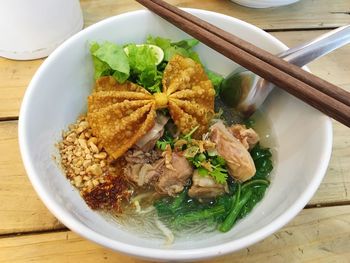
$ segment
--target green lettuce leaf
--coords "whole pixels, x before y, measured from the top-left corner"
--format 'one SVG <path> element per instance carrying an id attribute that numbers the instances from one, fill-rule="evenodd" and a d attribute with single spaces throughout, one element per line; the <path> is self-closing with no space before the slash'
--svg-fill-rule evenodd
<path id="1" fill-rule="evenodd" d="M 162 73 L 157 70 L 156 61 L 157 63 L 157 57 L 154 52 L 150 47 L 146 46 L 136 46 L 135 44 L 131 44 L 127 46 L 128 48 L 128 54 L 131 72 L 131 75 L 135 78 L 137 83 L 147 89 L 152 93 L 156 92 L 160 92 L 160 86 L 162 77 Z"/>
<path id="2" fill-rule="evenodd" d="M 94 56 L 92 56 L 94 67 L 94 78 L 97 79 L 101 77 L 102 76 L 110 75 L 112 70 L 108 64 L 102 61 L 98 58 Z M 100 46 L 98 43 L 95 42 L 91 44 L 90 49 L 91 54 L 92 54 L 97 50 L 98 50 Z"/>
<path id="3" fill-rule="evenodd" d="M 199 41 L 195 39 L 188 39 L 182 40 L 178 42 L 171 42 L 171 40 L 166 38 L 148 36 L 147 41 L 148 44 L 151 44 L 156 45 L 163 49 L 164 55 L 164 59 L 165 61 L 169 61 L 173 56 L 177 54 L 182 56 L 184 57 L 188 57 L 196 61 L 196 62 L 201 63 L 198 55 L 196 52 L 191 49 L 197 45 L 198 45 Z"/>
<path id="4" fill-rule="evenodd" d="M 168 48 L 171 47 L 171 40 L 169 39 L 158 37 L 156 37 L 148 36 L 146 42 L 148 44 L 152 44 L 158 46 L 164 51 Z"/>
<path id="5" fill-rule="evenodd" d="M 182 40 L 178 42 L 172 43 L 172 45 L 184 48 L 184 49 L 189 50 L 193 48 L 194 47 L 199 44 L 199 41 L 196 39 L 184 39 L 186 40 Z"/>
<path id="6" fill-rule="evenodd" d="M 117 45 L 109 42 L 106 42 L 101 45 L 94 43 L 90 46 L 90 51 L 93 56 L 93 61 L 95 69 L 95 78 L 106 75 L 112 75 L 116 78 L 118 82 L 123 83 L 129 78 L 130 74 L 130 68 L 128 58 L 123 49 L 122 46 Z"/>
<path id="7" fill-rule="evenodd" d="M 207 69 L 206 68 L 206 73 L 208 77 L 211 81 L 214 87 L 216 95 L 218 95 L 220 92 L 220 87 L 221 83 L 223 80 L 224 79 L 223 76 L 219 75 L 219 74 Z"/>
<path id="8" fill-rule="evenodd" d="M 175 46 L 172 46 L 164 50 L 164 59 L 165 61 L 169 61 L 173 56 L 177 54 L 182 56 L 185 57 L 189 57 L 189 54 L 187 50 L 183 48 Z"/>

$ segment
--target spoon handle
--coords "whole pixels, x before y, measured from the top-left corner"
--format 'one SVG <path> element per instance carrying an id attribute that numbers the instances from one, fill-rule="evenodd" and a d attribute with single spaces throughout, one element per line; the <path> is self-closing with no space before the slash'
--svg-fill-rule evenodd
<path id="1" fill-rule="evenodd" d="M 350 43 L 350 24 L 331 31 L 316 38 L 311 41 L 287 50 L 287 51 L 280 53 L 279 56 L 290 63 L 301 67 L 318 58 L 322 56 L 327 54 L 332 51 L 349 43 Z"/>
<path id="2" fill-rule="evenodd" d="M 331 31 L 303 44 L 287 50 L 279 54 L 280 57 L 289 62 L 300 67 L 301 67 L 318 58 L 329 53 L 334 50 L 350 43 L 350 24 Z M 246 95 L 236 99 L 237 102 L 235 107 L 243 116 L 249 117 L 261 105 L 272 90 L 274 85 L 266 80 L 255 75 L 254 82 L 245 93 Z M 252 76 L 255 74 L 251 73 L 249 74 Z"/>

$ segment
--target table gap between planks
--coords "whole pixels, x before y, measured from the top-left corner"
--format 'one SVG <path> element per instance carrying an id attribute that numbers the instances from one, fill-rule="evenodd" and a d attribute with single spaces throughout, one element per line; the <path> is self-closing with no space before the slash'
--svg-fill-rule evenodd
<path id="1" fill-rule="evenodd" d="M 118 253 L 114 253 L 80 237 L 66 229 L 47 209 L 42 203 L 31 186 L 23 167 L 19 152 L 17 133 L 17 122 L 20 104 L 28 83 L 43 60 L 23 61 L 16 61 L 0 58 L 0 149 L 2 153 L 0 159 L 0 262 L 55 262 L 81 260 L 88 262 L 143 262 Z M 296 218 L 278 232 L 261 242 L 237 253 L 205 262 L 251 262 L 262 261 L 283 262 L 287 257 L 289 261 L 348 262 L 350 255 L 350 130 L 337 122 L 333 122 L 334 139 L 332 156 L 327 173 L 320 187 L 308 205 Z M 350 23 L 350 2 L 346 0 L 303 0 L 295 4 L 285 7 L 265 9 L 250 9 L 234 4 L 227 0 L 169 0 L 168 2 L 178 6 L 205 9 L 218 12 L 244 20 L 266 30 L 289 46 L 302 43 L 333 28 Z M 347 46 L 310 64 L 310 68 L 313 73 L 337 85 L 350 91 L 350 46 Z M 81 3 L 86 27 L 110 16 L 142 8 L 139 4 L 131 0 L 82 0 Z"/>

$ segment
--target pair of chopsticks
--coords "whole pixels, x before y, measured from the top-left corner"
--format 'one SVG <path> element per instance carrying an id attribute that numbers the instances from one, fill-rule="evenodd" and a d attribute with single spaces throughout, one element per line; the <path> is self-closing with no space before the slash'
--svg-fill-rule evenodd
<path id="1" fill-rule="evenodd" d="M 220 53 L 237 63 L 267 80 L 322 112 L 349 127 L 350 127 L 350 93 L 294 65 L 289 63 L 278 57 L 257 47 L 250 43 L 219 28 L 161 0 L 135 0 L 166 20 Z"/>

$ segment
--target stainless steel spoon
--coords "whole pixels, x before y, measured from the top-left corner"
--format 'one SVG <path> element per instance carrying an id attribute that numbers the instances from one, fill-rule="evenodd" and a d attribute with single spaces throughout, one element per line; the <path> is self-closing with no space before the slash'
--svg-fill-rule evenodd
<path id="1" fill-rule="evenodd" d="M 243 67 L 239 67 L 226 77 L 222 82 L 220 88 L 220 99 L 228 106 L 234 108 L 239 113 L 245 117 L 251 116 L 261 105 L 272 90 L 274 85 Z M 350 24 L 331 31 L 303 44 L 287 50 L 277 55 L 290 63 L 301 67 L 318 58 L 325 55 L 334 50 L 350 43 Z"/>

